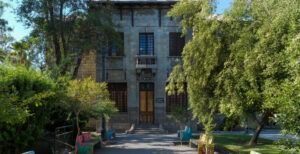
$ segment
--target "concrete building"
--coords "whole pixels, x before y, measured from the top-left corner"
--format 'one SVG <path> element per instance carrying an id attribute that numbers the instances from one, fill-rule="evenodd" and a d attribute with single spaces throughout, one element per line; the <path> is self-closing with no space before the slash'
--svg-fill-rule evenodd
<path id="1" fill-rule="evenodd" d="M 103 75 L 108 83 L 108 87 L 111 94 L 111 98 L 116 102 L 116 106 L 120 112 L 110 120 L 110 125 L 116 129 L 128 129 L 132 123 L 139 125 L 159 125 L 168 130 L 174 130 L 178 128 L 175 122 L 171 120 L 168 115 L 175 107 L 181 107 L 187 109 L 187 94 L 181 94 L 168 96 L 165 91 L 168 75 L 175 64 L 181 61 L 181 53 L 184 45 L 189 36 L 181 37 L 181 29 L 178 21 L 166 15 L 167 13 L 177 0 L 111 0 L 113 7 L 113 20 L 118 26 L 117 30 L 122 38 L 123 42 L 123 47 L 119 49 L 115 48 L 110 50 L 105 57 L 105 71 L 102 70 L 102 56 L 94 53 L 86 55 L 79 70 L 79 77 L 92 76 L 98 81 L 102 81 Z M 95 3 L 103 4 L 107 2 L 102 0 L 94 0 Z M 105 72 L 104 76 L 102 72 Z"/>

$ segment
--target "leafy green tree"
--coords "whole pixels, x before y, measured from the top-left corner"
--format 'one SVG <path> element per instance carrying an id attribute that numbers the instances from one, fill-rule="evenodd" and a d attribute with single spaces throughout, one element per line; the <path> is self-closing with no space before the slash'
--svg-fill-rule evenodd
<path id="1" fill-rule="evenodd" d="M 8 7 L 8 5 L 2 1 L 0 1 L 0 62 L 3 62 L 6 56 L 9 49 L 9 44 L 13 39 L 9 34 L 9 32 L 12 30 L 9 26 L 8 28 L 8 22 L 4 19 L 2 17 L 5 7 Z"/>
<path id="2" fill-rule="evenodd" d="M 71 110 L 75 114 L 76 118 L 76 123 L 78 132 L 77 135 L 81 134 L 80 133 L 79 118 L 80 113 L 84 112 L 86 113 L 90 113 L 94 116 L 99 116 L 101 115 L 112 116 L 110 115 L 117 111 L 113 104 L 109 99 L 109 93 L 107 89 L 106 83 L 98 83 L 93 80 L 94 79 L 88 78 L 86 78 L 82 80 L 71 80 L 67 88 L 67 94 L 68 98 L 66 102 L 63 103 L 64 107 L 67 109 Z"/>
<path id="3" fill-rule="evenodd" d="M 14 41 L 16 42 L 11 43 L 10 51 L 7 53 L 5 58 L 7 62 L 15 65 L 23 65 L 27 67 L 29 67 L 38 68 L 42 70 L 45 66 L 44 56 L 42 50 L 43 52 L 42 46 L 40 46 L 40 38 L 32 36 L 28 36 L 23 39 L 19 41 Z"/>
<path id="4" fill-rule="evenodd" d="M 292 0 L 285 0 L 283 1 L 253 1 L 250 3 L 247 1 L 237 1 L 233 4 L 233 8 L 225 15 L 224 20 L 228 20 L 231 25 L 231 29 L 239 27 L 239 32 L 238 39 L 233 42 L 230 47 L 231 51 L 230 57 L 226 62 L 224 68 L 218 77 L 219 87 L 217 92 L 221 97 L 221 109 L 231 113 L 240 114 L 247 113 L 253 116 L 257 123 L 257 127 L 254 135 L 249 144 L 256 144 L 258 137 L 261 130 L 271 117 L 276 113 L 287 116 L 287 112 L 282 112 L 282 109 L 289 108 L 288 102 L 292 102 L 298 104 L 296 95 L 291 96 L 300 92 L 298 88 L 289 89 L 297 83 L 299 75 L 294 73 L 298 68 L 292 65 L 299 57 L 298 50 L 287 50 L 299 34 L 299 23 L 297 22 L 300 18 L 299 13 L 300 2 Z M 247 19 L 245 24 L 241 25 L 235 20 Z M 286 7 L 281 7 L 289 4 L 293 4 Z M 296 105 L 294 109 L 299 111 Z"/>
<path id="5" fill-rule="evenodd" d="M 226 41 L 226 40 L 217 35 L 217 33 L 222 24 L 217 20 L 208 20 L 212 13 L 212 4 L 208 1 L 197 1 L 183 0 L 176 4 L 168 14 L 175 17 L 182 17 L 181 23 L 184 34 L 193 29 L 193 38 L 186 45 L 183 52 L 183 65 L 175 66 L 168 80 L 169 80 L 170 85 L 166 88 L 171 94 L 174 89 L 178 89 L 179 92 L 183 90 L 183 84 L 186 80 L 189 97 L 189 105 L 194 117 L 198 119 L 204 126 L 205 134 L 209 137 L 211 134 L 214 127 L 213 116 L 217 112 L 218 100 L 214 92 L 217 83 L 215 79 L 216 74 L 217 74 L 222 66 L 223 60 L 222 61 L 223 56 L 226 56 L 226 52 L 222 53 L 222 43 Z"/>
<path id="6" fill-rule="evenodd" d="M 17 13 L 21 21 L 23 21 L 29 27 L 33 28 L 32 36 L 39 38 L 39 46 L 43 46 L 42 50 L 40 50 L 44 55 L 46 65 L 50 68 L 59 67 L 59 73 L 64 75 L 69 74 L 76 78 L 79 67 L 83 58 L 84 53 L 93 50 L 97 50 L 97 52 L 105 52 L 101 49 L 107 47 L 107 42 L 117 35 L 114 29 L 115 26 L 112 21 L 109 5 L 104 6 L 100 5 L 93 5 L 97 2 L 82 0 L 22 0 L 17 10 Z"/>
<path id="7" fill-rule="evenodd" d="M 277 1 L 271 0 L 265 1 L 255 0 L 251 1 L 245 0 L 235 0 L 231 8 L 222 16 L 217 16 L 213 14 L 215 9 L 215 1 L 202 1 L 182 0 L 170 12 L 170 16 L 183 17 L 181 22 L 184 33 L 191 29 L 193 33 L 193 39 L 185 46 L 183 54 L 183 66 L 175 67 L 169 80 L 176 84 L 178 79 L 186 79 L 188 82 L 188 91 L 190 98 L 190 106 L 195 116 L 199 118 L 206 128 L 206 132 L 214 127 L 211 118 L 216 111 L 220 111 L 228 116 L 250 116 L 257 121 L 257 127 L 253 136 L 249 144 L 256 144 L 261 130 L 271 117 L 276 113 L 281 117 L 285 117 L 291 120 L 289 125 L 286 122 L 282 127 L 292 126 L 293 129 L 298 127 L 290 123 L 299 118 L 299 114 L 290 115 L 286 113 L 289 109 L 295 113 L 299 113 L 298 98 L 299 91 L 298 87 L 299 69 L 297 65 L 299 60 L 299 43 L 296 43 L 299 38 L 299 9 L 300 3 L 296 0 L 287 0 Z M 180 85 L 172 84 L 178 87 Z"/>
<path id="8" fill-rule="evenodd" d="M 191 114 L 189 110 L 185 108 L 181 107 L 174 107 L 171 112 L 171 117 L 180 125 L 181 129 L 183 129 L 185 125 L 190 125 L 191 119 Z"/>
<path id="9" fill-rule="evenodd" d="M 23 149 L 34 144 L 40 137 L 44 135 L 44 127 L 48 120 L 48 115 L 50 107 L 55 96 L 55 91 L 54 93 L 55 86 L 54 82 L 46 75 L 32 69 L 21 66 L 15 67 L 14 66 L 2 65 L 0 68 L 0 127 L 1 130 L 0 135 L 0 153 L 21 153 Z"/>
<path id="10" fill-rule="evenodd" d="M 30 108 L 28 107 L 32 105 L 37 106 L 43 105 L 45 99 L 53 95 L 52 88 L 53 90 L 53 84 L 51 80 L 43 75 L 43 74 L 31 69 L 27 69 L 20 66 L 19 67 L 5 66 L 0 66 L 0 92 L 1 90 L 0 97 L 1 103 L 0 118 L 0 122 L 9 123 L 13 124 L 16 123 L 21 123 L 25 121 L 27 117 L 31 116 Z"/>

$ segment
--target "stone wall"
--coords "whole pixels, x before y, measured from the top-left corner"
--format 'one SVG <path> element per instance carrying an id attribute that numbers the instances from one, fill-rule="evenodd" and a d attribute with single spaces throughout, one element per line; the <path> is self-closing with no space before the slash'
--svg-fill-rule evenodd
<path id="1" fill-rule="evenodd" d="M 94 51 L 90 51 L 92 52 L 89 52 L 85 54 L 84 55 L 80 66 L 78 72 L 77 78 L 82 79 L 80 78 L 90 77 L 94 79 L 96 79 L 96 53 Z"/>
<path id="2" fill-rule="evenodd" d="M 131 8 L 125 8 L 121 11 L 116 9 L 113 13 L 113 20 L 118 26 L 117 31 L 124 33 L 124 51 L 125 55 L 120 57 L 106 57 L 105 70 L 106 74 L 105 75 L 107 82 L 127 82 L 128 102 L 128 113 L 120 113 L 112 117 L 109 124 L 118 129 L 128 129 L 131 123 L 138 123 L 139 117 L 139 84 L 145 82 L 150 82 L 154 83 L 154 114 L 155 124 L 159 125 L 159 124 L 171 129 L 175 126 L 173 121 L 166 117 L 166 98 L 165 87 L 168 75 L 174 65 L 180 61 L 180 57 L 169 57 L 169 32 L 180 32 L 181 30 L 178 21 L 167 16 L 168 8 L 157 6 L 153 7 L 147 6 L 136 6 Z M 147 81 L 145 80 L 138 80 L 136 71 L 135 58 L 139 51 L 139 33 L 154 33 L 154 54 L 157 58 L 157 67 L 155 75 L 153 79 Z M 90 76 L 94 78 L 98 81 L 102 81 L 102 61 L 101 56 L 90 53 L 91 54 L 86 55 L 80 68 L 78 77 L 83 77 Z M 190 34 L 184 38 L 186 38 L 186 42 L 191 36 Z M 132 14 L 133 16 L 133 22 L 132 19 Z"/>

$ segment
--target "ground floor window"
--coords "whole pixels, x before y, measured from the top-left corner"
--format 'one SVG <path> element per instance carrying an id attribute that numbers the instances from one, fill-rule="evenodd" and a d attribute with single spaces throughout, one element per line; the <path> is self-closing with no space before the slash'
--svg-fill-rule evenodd
<path id="1" fill-rule="evenodd" d="M 188 97 L 186 85 L 185 83 L 185 91 L 182 93 L 178 93 L 176 92 L 175 94 L 171 95 L 166 94 L 166 112 L 169 113 L 173 111 L 177 108 L 179 107 L 185 109 L 189 108 L 188 107 Z"/>
<path id="2" fill-rule="evenodd" d="M 115 105 L 119 112 L 127 112 L 127 84 L 125 83 L 108 83 L 108 88 L 110 95 L 110 99 L 115 102 Z"/>

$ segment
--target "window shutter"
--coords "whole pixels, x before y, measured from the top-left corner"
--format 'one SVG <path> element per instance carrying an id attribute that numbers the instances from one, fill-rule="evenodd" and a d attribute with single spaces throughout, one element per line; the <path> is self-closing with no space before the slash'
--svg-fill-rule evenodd
<path id="1" fill-rule="evenodd" d="M 174 32 L 170 32 L 172 33 L 169 33 L 169 56 L 181 56 L 181 54 L 183 50 L 185 43 L 185 38 L 183 37 L 181 37 L 181 33 Z"/>
<path id="2" fill-rule="evenodd" d="M 119 112 L 127 112 L 127 84 L 125 83 L 108 83 L 108 90 L 110 94 L 110 99 L 115 102 L 115 105 Z"/>
<path id="3" fill-rule="evenodd" d="M 118 40 L 115 40 L 111 41 L 110 45 L 109 46 L 109 50 L 108 55 L 111 56 L 124 56 L 124 34 L 123 32 L 119 32 L 118 36 L 120 37 L 120 40 L 116 41 Z"/>

